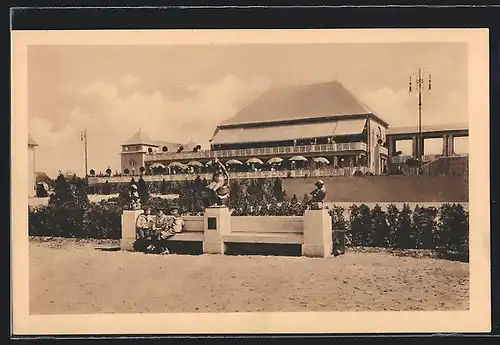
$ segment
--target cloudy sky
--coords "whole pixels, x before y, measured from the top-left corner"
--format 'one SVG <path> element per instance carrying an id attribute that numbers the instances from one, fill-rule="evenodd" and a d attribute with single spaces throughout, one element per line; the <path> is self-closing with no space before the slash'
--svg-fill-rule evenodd
<path id="1" fill-rule="evenodd" d="M 433 93 L 424 95 L 423 124 L 466 123 L 468 119 L 467 106 L 467 45 L 460 43 L 395 44 L 199 45 L 130 46 L 29 46 L 28 55 L 29 131 L 37 143 L 37 171 L 44 171 L 53 177 L 60 170 L 84 174 L 83 145 L 80 140 L 80 132 L 87 127 L 89 143 L 89 167 L 102 172 L 109 166 L 114 170 L 120 170 L 120 144 L 127 140 L 140 128 L 154 139 L 184 143 L 192 139 L 206 148 L 217 124 L 231 117 L 269 87 L 338 80 L 394 127 L 417 124 L 416 98 L 408 96 L 408 78 L 421 67 L 432 73 Z M 426 154 L 440 150 L 440 143 L 426 143 Z M 466 143 L 460 143 L 459 148 L 466 150 Z M 401 146 L 404 151 L 410 148 Z"/>

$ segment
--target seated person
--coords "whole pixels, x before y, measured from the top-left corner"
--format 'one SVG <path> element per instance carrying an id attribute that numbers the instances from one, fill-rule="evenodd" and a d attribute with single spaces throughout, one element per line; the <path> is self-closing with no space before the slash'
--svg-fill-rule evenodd
<path id="1" fill-rule="evenodd" d="M 164 211 L 158 208 L 157 214 L 154 220 L 152 225 L 151 238 L 150 244 L 146 248 L 146 252 L 151 253 L 163 253 L 165 250 L 161 242 L 162 237 L 162 233 L 168 229 L 169 225 L 168 226 L 169 221 L 168 217 L 162 212 Z"/>
<path id="2" fill-rule="evenodd" d="M 136 223 L 137 235 L 137 239 L 145 239 L 149 237 L 152 229 L 153 224 L 153 220 L 151 214 L 151 208 L 149 207 L 144 210 L 144 211 L 137 219 Z"/>
<path id="3" fill-rule="evenodd" d="M 178 233 L 181 233 L 183 229 L 184 225 L 184 221 L 180 215 L 177 208 L 173 208 L 171 212 L 171 215 L 167 217 L 168 219 L 166 229 L 162 230 L 160 236 L 162 240 L 165 240 L 173 236 Z"/>
<path id="4" fill-rule="evenodd" d="M 138 251 L 143 251 L 146 247 L 146 242 L 151 239 L 153 227 L 153 220 L 151 214 L 151 208 L 147 207 L 144 211 L 136 220 L 136 242 L 133 247 Z"/>

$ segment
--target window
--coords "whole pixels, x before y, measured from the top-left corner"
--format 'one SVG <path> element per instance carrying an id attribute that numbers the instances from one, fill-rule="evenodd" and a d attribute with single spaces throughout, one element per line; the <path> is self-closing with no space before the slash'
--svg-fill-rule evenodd
<path id="1" fill-rule="evenodd" d="M 152 153 L 153 151 L 153 149 L 152 148 L 148 148 L 148 153 Z"/>
<path id="2" fill-rule="evenodd" d="M 130 161 L 130 165 L 132 166 L 136 166 L 136 161 L 132 159 Z"/>
<path id="3" fill-rule="evenodd" d="M 167 152 L 168 150 L 167 146 L 163 146 L 162 149 L 163 152 Z"/>

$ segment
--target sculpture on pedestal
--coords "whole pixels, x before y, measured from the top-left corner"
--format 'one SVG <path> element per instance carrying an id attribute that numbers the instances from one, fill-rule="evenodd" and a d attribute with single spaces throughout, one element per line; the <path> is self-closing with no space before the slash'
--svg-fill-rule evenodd
<path id="1" fill-rule="evenodd" d="M 211 165 L 213 172 L 212 179 L 211 183 L 207 187 L 209 194 L 209 207 L 227 207 L 229 200 L 229 175 L 227 171 L 225 166 L 221 163 L 217 157 L 215 157 Z"/>
<path id="2" fill-rule="evenodd" d="M 141 208 L 141 204 L 140 199 L 137 188 L 137 185 L 133 184 L 132 184 L 129 191 L 128 196 L 129 197 L 127 201 L 126 209 L 131 210 L 140 210 Z"/>
<path id="3" fill-rule="evenodd" d="M 312 196 L 311 200 L 309 205 L 311 210 L 319 210 L 323 209 L 323 202 L 326 196 L 326 189 L 322 180 L 318 180 L 315 184 L 315 189 L 310 193 Z"/>

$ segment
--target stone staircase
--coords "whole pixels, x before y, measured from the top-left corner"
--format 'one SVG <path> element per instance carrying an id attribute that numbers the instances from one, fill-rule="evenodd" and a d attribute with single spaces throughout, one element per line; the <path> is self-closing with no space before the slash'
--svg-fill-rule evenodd
<path id="1" fill-rule="evenodd" d="M 468 176 L 469 171 L 469 161 L 468 156 L 442 156 L 422 166 L 422 174 L 425 175 L 439 176 L 440 175 L 455 175 Z"/>

